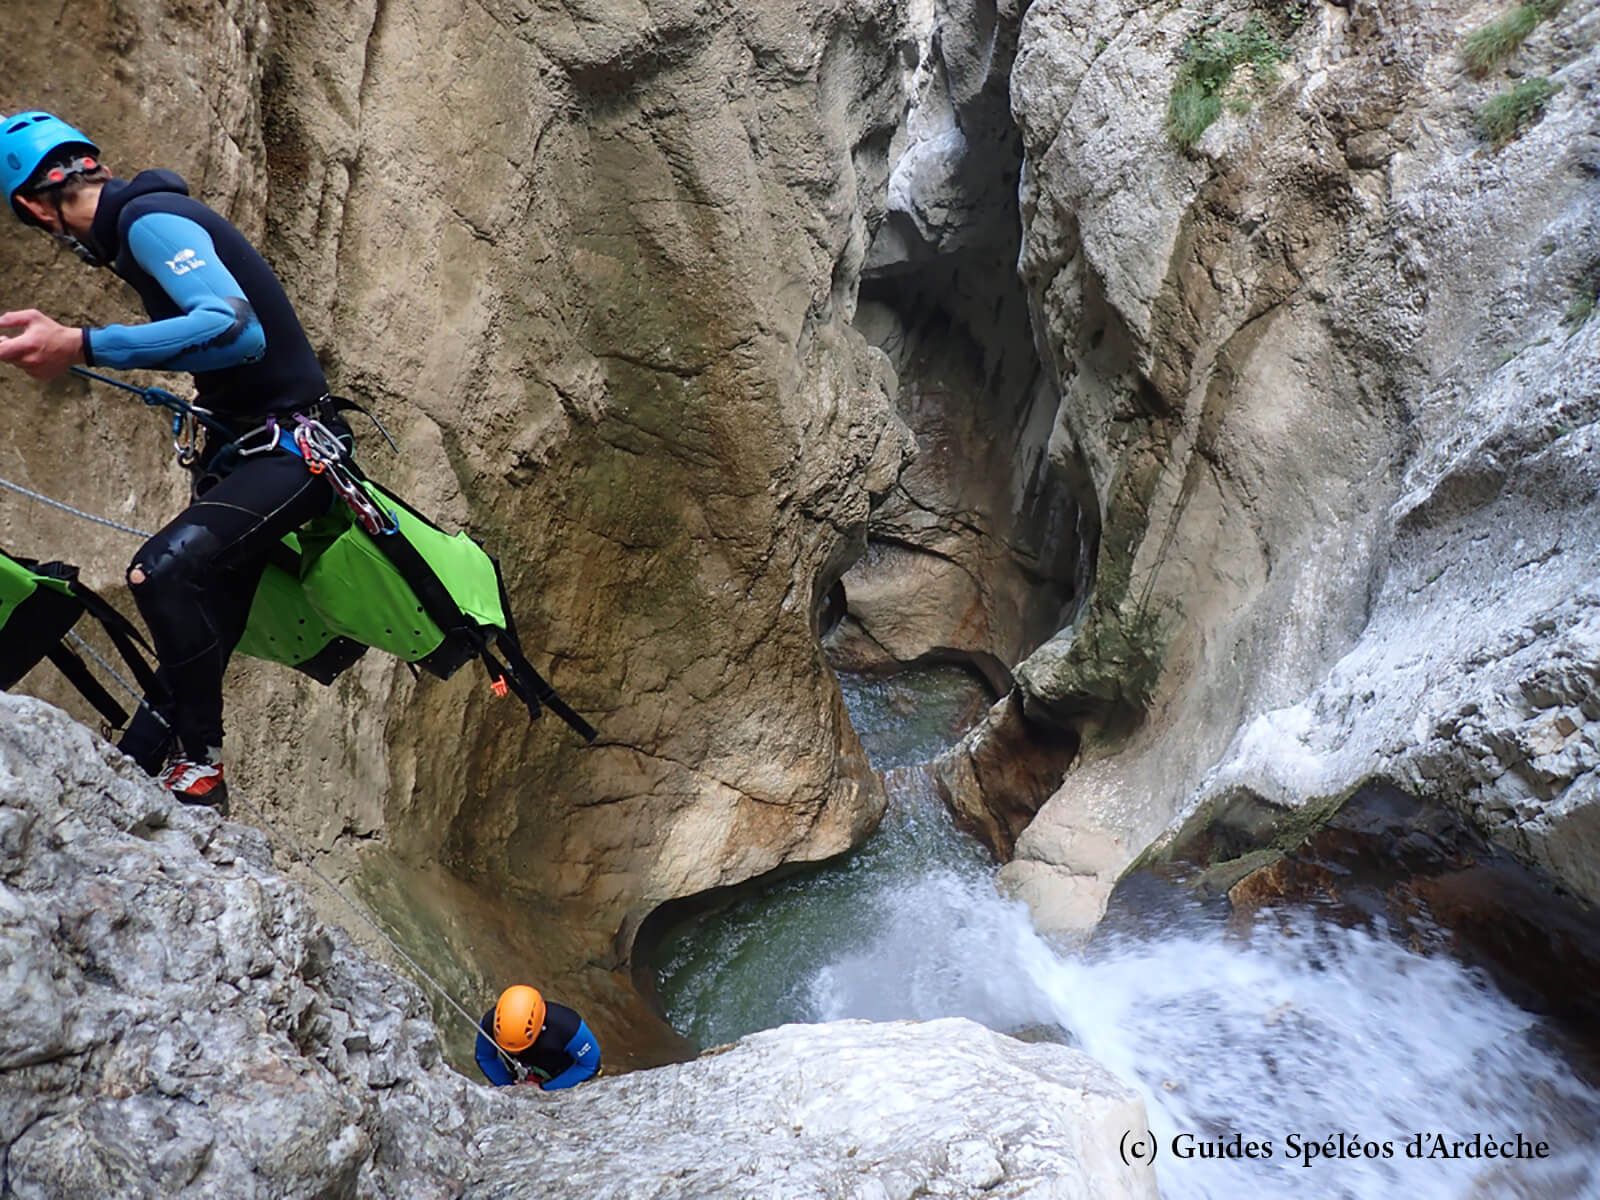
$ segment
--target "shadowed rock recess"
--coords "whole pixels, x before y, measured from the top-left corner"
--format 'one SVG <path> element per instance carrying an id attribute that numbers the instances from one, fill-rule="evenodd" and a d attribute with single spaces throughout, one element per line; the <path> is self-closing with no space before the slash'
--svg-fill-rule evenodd
<path id="1" fill-rule="evenodd" d="M 417 989 L 316 921 L 300 888 L 276 873 L 261 833 L 174 803 L 119 755 L 52 707 L 31 698 L 0 696 L 0 979 L 8 1007 L 0 1031 L 0 1194 L 22 1198 L 111 1197 L 572 1197 L 843 1197 L 975 1194 L 1154 1198 L 1153 1175 L 1121 1165 L 1116 1139 L 1146 1121 L 1138 1096 L 1076 1050 L 1020 1043 L 963 1021 L 790 1027 L 762 1034 L 688 1064 L 593 1082 L 570 1094 L 474 1086 L 442 1064 L 439 1037 Z"/>
<path id="2" fill-rule="evenodd" d="M 918 454 L 869 521 L 867 554 L 842 578 L 837 624 L 826 639 L 830 660 L 841 669 L 882 673 L 920 662 L 953 661 L 971 665 L 1000 694 L 1011 688 L 1011 668 L 1063 625 L 1085 576 L 1080 545 L 1093 537 L 1079 528 L 1081 467 L 1050 452 L 1058 393 L 1035 348 L 1026 295 L 1015 270 L 1021 233 L 1016 197 L 1023 150 L 1009 107 L 1009 79 L 1020 15 L 1018 6 L 961 0 L 907 7 L 915 54 L 905 74 L 909 111 L 892 144 L 886 211 L 865 261 L 856 326 L 889 355 L 897 374 L 896 408 L 916 436 Z"/>

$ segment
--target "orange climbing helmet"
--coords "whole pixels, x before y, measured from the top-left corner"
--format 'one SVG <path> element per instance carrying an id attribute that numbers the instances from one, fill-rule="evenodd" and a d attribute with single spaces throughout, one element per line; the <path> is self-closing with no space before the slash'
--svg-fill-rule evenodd
<path id="1" fill-rule="evenodd" d="M 535 988 L 525 985 L 514 985 L 504 990 L 496 1005 L 493 1023 L 494 1040 L 503 1049 L 512 1053 L 523 1051 L 533 1044 L 544 1024 L 546 1005 L 541 993 Z"/>

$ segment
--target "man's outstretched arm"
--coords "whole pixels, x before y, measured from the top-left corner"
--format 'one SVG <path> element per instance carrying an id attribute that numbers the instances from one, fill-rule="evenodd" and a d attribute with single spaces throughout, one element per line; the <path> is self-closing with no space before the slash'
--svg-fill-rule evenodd
<path id="1" fill-rule="evenodd" d="M 0 331 L 5 331 L 10 336 L 0 336 L 0 361 L 18 366 L 34 378 L 48 381 L 60 375 L 75 363 L 83 362 L 83 331 L 77 328 L 64 326 L 34 308 L 0 314 Z"/>
<path id="2" fill-rule="evenodd" d="M 196 222 L 172 213 L 156 212 L 137 217 L 124 234 L 129 253 L 183 311 L 181 315 L 140 325 L 113 325 L 83 331 L 83 356 L 90 365 L 196 372 L 216 370 L 259 360 L 266 348 L 263 330 L 239 283 L 219 260 L 209 234 Z"/>

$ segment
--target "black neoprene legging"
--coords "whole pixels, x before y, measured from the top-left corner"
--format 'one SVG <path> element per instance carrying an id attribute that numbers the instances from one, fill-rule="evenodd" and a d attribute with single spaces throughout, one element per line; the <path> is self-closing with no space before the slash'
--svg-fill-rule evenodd
<path id="1" fill-rule="evenodd" d="M 158 674 L 173 699 L 164 716 L 186 756 L 199 757 L 223 744 L 223 678 L 227 663 L 243 633 L 261 574 L 276 543 L 286 534 L 328 511 L 335 497 L 329 484 L 308 471 L 303 459 L 281 450 L 246 460 L 201 495 L 141 548 L 129 568 L 130 591 L 151 633 L 160 666 Z M 168 729 L 143 709 L 123 737 L 121 748 L 151 772 L 159 769 L 171 744 Z"/>

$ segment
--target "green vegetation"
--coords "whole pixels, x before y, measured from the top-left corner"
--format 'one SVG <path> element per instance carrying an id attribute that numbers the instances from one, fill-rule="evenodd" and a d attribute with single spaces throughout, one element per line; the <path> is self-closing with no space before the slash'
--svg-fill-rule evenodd
<path id="1" fill-rule="evenodd" d="M 1279 10 L 1281 16 L 1291 29 L 1298 29 L 1310 16 L 1313 10 L 1314 0 L 1284 0 Z"/>
<path id="2" fill-rule="evenodd" d="M 1478 76 L 1485 75 L 1508 61 L 1540 22 L 1554 16 L 1561 8 L 1564 0 L 1533 0 L 1519 6 L 1500 18 L 1474 31 L 1462 43 L 1462 57 L 1469 69 Z"/>
<path id="3" fill-rule="evenodd" d="M 1495 21 L 1476 30 L 1466 37 L 1462 45 L 1462 59 L 1474 74 L 1482 76 L 1508 61 L 1541 20 L 1538 8 L 1531 4 L 1524 4 Z"/>
<path id="4" fill-rule="evenodd" d="M 1560 89 L 1545 77 L 1532 77 L 1495 96 L 1477 109 L 1476 121 L 1480 134 L 1497 149 L 1505 145 L 1541 118 L 1551 97 Z"/>
<path id="5" fill-rule="evenodd" d="M 1221 113 L 1225 101 L 1232 112 L 1248 111 L 1251 92 L 1260 92 L 1277 81 L 1279 64 L 1286 60 L 1286 52 L 1258 17 L 1252 17 L 1242 30 L 1226 30 L 1211 26 L 1190 37 L 1183 45 L 1179 70 L 1169 97 L 1166 120 L 1167 133 L 1179 147 L 1192 147 Z M 1241 67 L 1248 67 L 1250 77 L 1246 87 L 1235 86 L 1235 75 Z"/>
<path id="6" fill-rule="evenodd" d="M 1571 333 L 1575 333 L 1592 317 L 1600 300 L 1600 277 L 1592 276 L 1582 283 L 1579 294 L 1568 307 L 1563 317 L 1562 323 Z"/>

